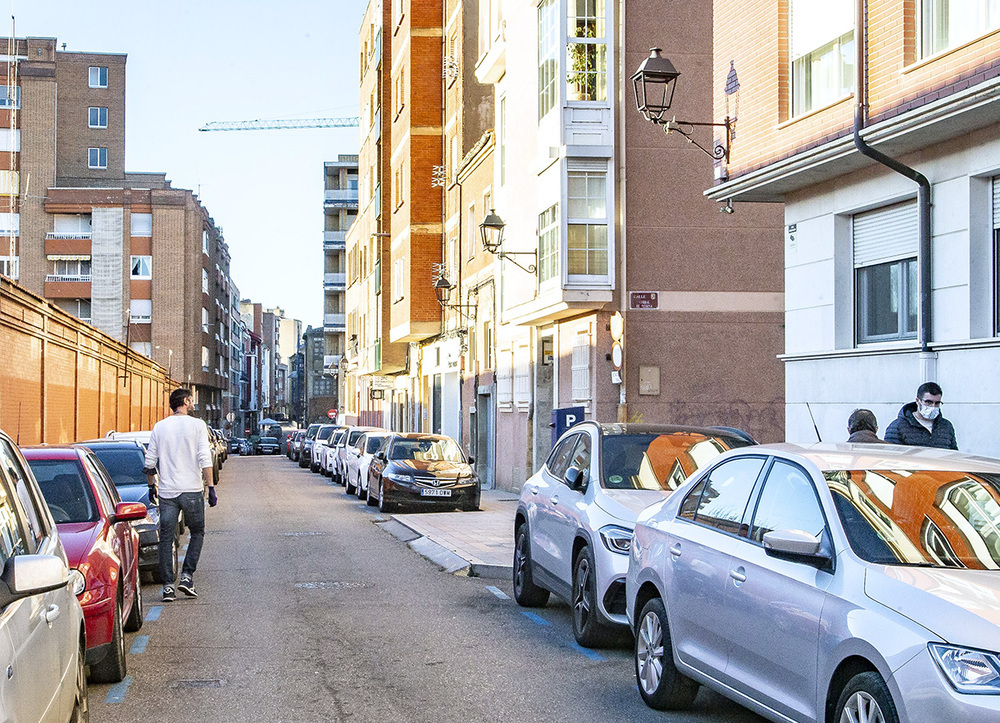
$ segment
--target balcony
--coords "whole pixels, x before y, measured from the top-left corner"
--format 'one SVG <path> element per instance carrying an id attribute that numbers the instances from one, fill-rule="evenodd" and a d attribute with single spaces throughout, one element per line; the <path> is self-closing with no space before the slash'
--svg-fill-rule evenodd
<path id="1" fill-rule="evenodd" d="M 347 278 L 345 273 L 324 273 L 324 290 L 331 291 L 342 291 L 346 290 Z"/>
<path id="2" fill-rule="evenodd" d="M 335 190 L 325 190 L 325 207 L 333 209 L 355 209 L 358 207 L 359 195 L 357 189 L 335 189 Z"/>
<path id="3" fill-rule="evenodd" d="M 52 274 L 46 275 L 45 279 L 46 283 L 53 282 L 85 282 L 90 283 L 92 279 L 92 275 L 65 275 Z"/>
<path id="4" fill-rule="evenodd" d="M 151 314 L 134 314 L 136 315 L 131 315 L 129 319 L 132 324 L 151 324 Z"/>
<path id="5" fill-rule="evenodd" d="M 327 331 L 342 332 L 346 331 L 346 315 L 342 313 L 329 313 L 324 315 L 324 329 Z"/>
<path id="6" fill-rule="evenodd" d="M 61 298 L 76 299 L 80 298 L 87 299 L 91 297 L 91 275 L 72 276 L 66 275 L 56 275 L 50 274 L 45 277 L 44 294 L 48 299 Z"/>
<path id="7" fill-rule="evenodd" d="M 346 249 L 346 231 L 326 231 L 324 234 L 324 250 L 342 251 Z"/>
<path id="8" fill-rule="evenodd" d="M 84 239 L 89 240 L 93 237 L 91 231 L 75 231 L 73 232 L 47 232 L 45 236 L 45 240 L 77 240 Z"/>

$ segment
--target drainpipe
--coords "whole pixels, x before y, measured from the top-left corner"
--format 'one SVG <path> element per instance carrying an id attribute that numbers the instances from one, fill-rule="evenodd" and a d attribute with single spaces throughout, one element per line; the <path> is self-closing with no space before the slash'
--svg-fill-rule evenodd
<path id="1" fill-rule="evenodd" d="M 931 297 L 931 186 L 925 176 L 913 169 L 869 146 L 859 135 L 864 127 L 867 104 L 867 74 L 866 69 L 867 45 L 866 0 L 856 0 L 856 55 L 855 59 L 856 81 L 856 100 L 853 131 L 854 145 L 860 153 L 904 176 L 918 184 L 918 251 L 917 255 L 918 271 L 919 311 L 918 334 L 920 345 L 921 376 L 924 382 L 936 378 L 936 355 L 930 351 L 932 312 Z"/>

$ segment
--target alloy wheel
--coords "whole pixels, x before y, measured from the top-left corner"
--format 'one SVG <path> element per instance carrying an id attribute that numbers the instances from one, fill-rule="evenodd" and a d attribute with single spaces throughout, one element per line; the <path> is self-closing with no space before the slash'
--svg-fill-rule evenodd
<path id="1" fill-rule="evenodd" d="M 591 571 L 588 558 L 584 554 L 577 563 L 577 573 L 574 577 L 573 604 L 573 612 L 577 630 L 581 631 L 585 629 L 590 619 L 591 607 L 588 593 Z"/>
<path id="2" fill-rule="evenodd" d="M 877 702 L 867 691 L 858 691 L 848 699 L 841 714 L 840 723 L 885 723 L 885 719 Z"/>
<path id="3" fill-rule="evenodd" d="M 663 643 L 663 632 L 659 619 L 653 612 L 649 612 L 642 620 L 636 642 L 636 660 L 639 681 L 645 693 L 650 696 L 656 693 L 662 679 L 664 650 Z"/>

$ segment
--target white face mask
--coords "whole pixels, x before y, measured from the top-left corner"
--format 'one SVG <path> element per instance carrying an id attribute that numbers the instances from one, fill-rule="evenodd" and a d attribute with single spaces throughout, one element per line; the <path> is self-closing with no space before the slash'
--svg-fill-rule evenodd
<path id="1" fill-rule="evenodd" d="M 934 420 L 940 414 L 940 408 L 931 406 L 926 406 L 922 404 L 918 404 L 918 411 L 922 417 L 930 421 Z"/>

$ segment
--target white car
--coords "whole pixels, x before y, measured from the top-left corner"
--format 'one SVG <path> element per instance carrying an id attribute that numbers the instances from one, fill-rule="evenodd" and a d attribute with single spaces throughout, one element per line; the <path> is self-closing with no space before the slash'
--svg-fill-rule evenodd
<path id="1" fill-rule="evenodd" d="M 334 431 L 334 433 L 323 449 L 324 454 L 320 460 L 321 473 L 337 482 L 341 481 L 335 473 L 335 464 L 337 457 L 337 448 L 341 440 L 346 434 L 346 428 L 342 428 Z"/>
<path id="2" fill-rule="evenodd" d="M 357 451 L 354 446 L 365 432 L 374 431 L 387 431 L 377 427 L 356 426 L 348 428 L 346 435 L 342 438 L 341 443 L 337 448 L 336 467 L 335 474 L 339 475 L 339 479 L 345 486 L 345 491 L 347 495 L 356 494 L 356 486 L 352 485 L 348 473 L 351 458 Z"/>
<path id="3" fill-rule="evenodd" d="M 366 499 L 368 488 L 368 472 L 373 456 L 384 444 L 389 435 L 388 431 L 379 431 L 377 432 L 367 432 L 360 437 L 354 448 L 354 453 L 348 457 L 348 485 L 353 479 L 353 484 L 359 499 Z M 376 500 L 370 504 L 375 504 Z"/>

